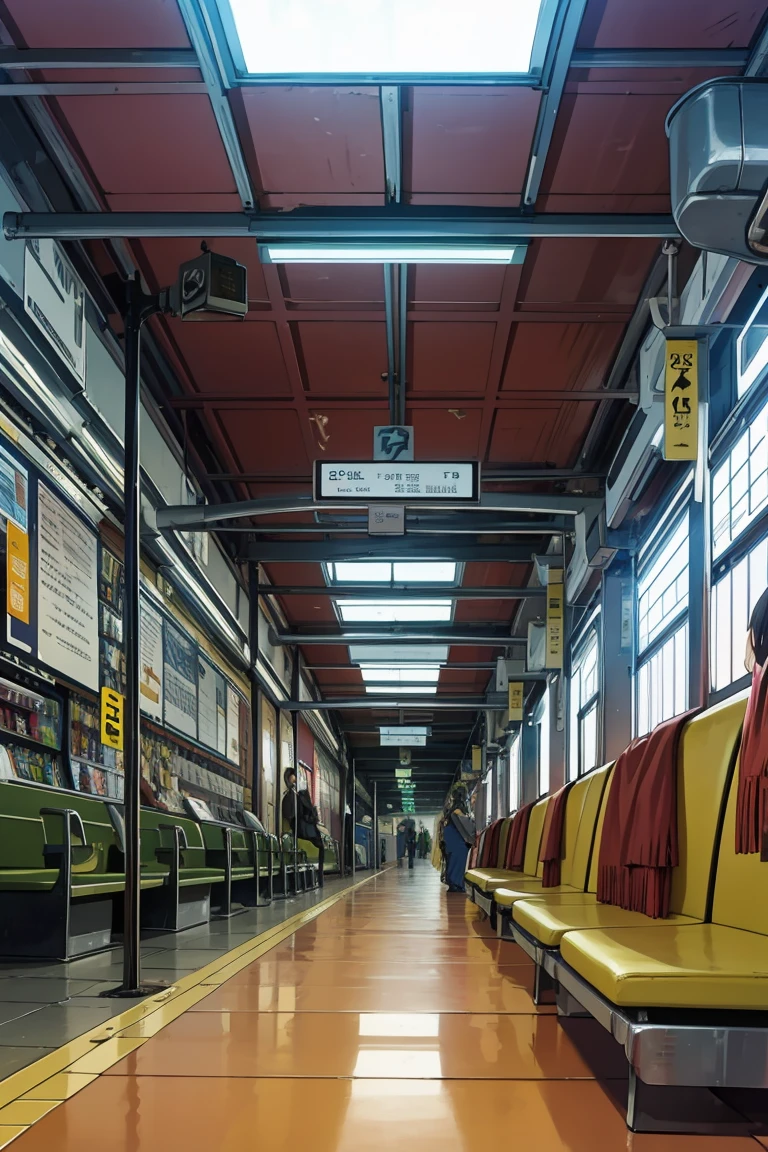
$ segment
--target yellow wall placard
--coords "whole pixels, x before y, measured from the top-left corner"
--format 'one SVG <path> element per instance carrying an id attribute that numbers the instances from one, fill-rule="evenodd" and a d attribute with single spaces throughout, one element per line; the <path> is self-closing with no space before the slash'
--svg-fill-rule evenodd
<path id="1" fill-rule="evenodd" d="M 698 343 L 694 340 L 667 340 L 665 356 L 665 411 L 663 459 L 675 461 L 696 461 L 698 452 L 699 398 L 698 363 Z"/>
<path id="2" fill-rule="evenodd" d="M 7 613 L 26 624 L 30 622 L 29 569 L 29 535 L 9 519 L 7 525 Z"/>
<path id="3" fill-rule="evenodd" d="M 482 747 L 476 745 L 472 747 L 472 772 L 479 775 L 482 773 Z"/>
<path id="4" fill-rule="evenodd" d="M 564 613 L 563 604 L 564 600 L 563 577 L 562 569 L 550 569 L 548 573 L 547 598 L 547 639 L 545 667 L 549 669 L 561 669 L 563 665 L 563 635 Z"/>
<path id="5" fill-rule="evenodd" d="M 119 751 L 123 751 L 124 741 L 125 700 L 123 695 L 108 687 L 101 687 L 101 737 L 102 743 Z"/>
<path id="6" fill-rule="evenodd" d="M 510 681 L 508 685 L 508 708 L 510 721 L 523 721 L 524 686 L 523 682 L 514 682 Z"/>

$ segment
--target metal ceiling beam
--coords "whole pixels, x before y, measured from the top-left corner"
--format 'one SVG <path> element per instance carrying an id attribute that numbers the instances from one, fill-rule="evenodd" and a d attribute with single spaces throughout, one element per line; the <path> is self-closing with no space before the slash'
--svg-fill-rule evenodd
<path id="1" fill-rule="evenodd" d="M 270 629 L 270 643 L 278 645 L 312 645 L 325 644 L 329 645 L 370 644 L 428 644 L 447 643 L 451 645 L 496 646 L 503 647 L 528 644 L 526 637 L 514 637 L 500 633 L 479 632 L 466 633 L 436 628 L 420 630 L 399 625 L 385 625 L 380 628 L 369 626 L 342 633 L 306 632 L 276 632 Z"/>
<path id="2" fill-rule="evenodd" d="M 409 544 L 407 536 L 388 539 L 371 538 L 356 540 L 302 541 L 262 540 L 247 544 L 241 554 L 240 559 L 261 562 L 323 562 L 331 560 L 380 558 L 469 561 L 495 561 L 513 563 L 530 563 L 534 550 L 532 545 L 457 543 L 449 537 L 435 537 L 433 543 Z"/>
<path id="3" fill-rule="evenodd" d="M 408 526 L 404 535 L 408 538 L 441 535 L 465 536 L 500 535 L 512 536 L 531 535 L 537 536 L 561 533 L 570 527 L 549 519 L 538 524 L 534 522 L 517 522 L 484 524 L 476 521 L 473 526 L 466 522 L 454 527 L 445 525 L 437 527 L 424 527 Z M 319 523 L 315 525 L 246 525 L 232 526 L 228 524 L 222 526 L 221 530 L 258 537 L 274 535 L 287 536 L 321 536 L 340 535 L 368 537 L 367 520 L 364 525 L 348 524 Z"/>
<path id="4" fill-rule="evenodd" d="M 219 64 L 215 41 L 202 10 L 197 0 L 176 0 L 203 77 L 222 141 L 230 166 L 243 210 L 252 211 L 258 206 L 226 91 L 227 85 Z"/>
<path id="5" fill-rule="evenodd" d="M 72 96 L 147 95 L 178 95 L 207 94 L 208 90 L 204 82 L 197 81 L 137 82 L 32 82 L 4 83 L 0 84 L 0 97 L 24 98 L 31 97 L 43 97 L 56 98 Z"/>
<path id="6" fill-rule="evenodd" d="M 523 204 L 530 207 L 534 205 L 537 199 L 571 62 L 571 58 L 575 48 L 587 0 L 565 0 L 566 6 L 557 32 L 558 38 L 546 80 L 546 89 L 542 96 L 539 106 L 523 196 Z"/>
<path id="7" fill-rule="evenodd" d="M 546 597 L 546 589 L 541 587 L 511 587 L 507 586 L 478 588 L 425 584 L 370 584 L 335 586 L 263 585 L 258 586 L 258 595 L 276 595 L 327 596 L 341 600 L 361 597 L 384 596 L 388 599 L 442 595 L 455 600 L 514 600 Z"/>
<path id="8" fill-rule="evenodd" d="M 280 703 L 281 708 L 288 711 L 373 710 L 379 711 L 383 710 L 416 711 L 455 710 L 482 711 L 488 707 L 484 697 L 477 696 L 458 699 L 438 698 L 421 698 L 405 696 L 401 698 L 372 697 L 368 699 L 361 698 L 314 701 L 289 701 Z"/>
<path id="9" fill-rule="evenodd" d="M 296 241 L 349 242 L 359 241 L 493 243 L 518 242 L 535 238 L 679 238 L 679 232 L 671 215 L 569 214 L 524 214 L 518 210 L 472 209 L 438 209 L 398 204 L 384 209 L 318 208 L 259 213 L 155 212 L 4 213 L 3 224 L 6 239 L 52 238 L 81 240 L 164 237 L 249 237 L 260 242 Z"/>
<path id="10" fill-rule="evenodd" d="M 0 69 L 4 71 L 50 69 L 109 69 L 186 68 L 199 69 L 199 64 L 195 51 L 188 49 L 152 48 L 148 49 L 73 48 L 59 49 L 21 49 L 10 47 L 0 47 Z"/>
<path id="11" fill-rule="evenodd" d="M 664 69 L 703 68 L 743 68 L 749 59 L 749 53 L 746 49 L 736 48 L 694 49 L 675 49 L 608 48 L 575 50 L 571 56 L 570 66 L 574 68 L 597 69 Z"/>

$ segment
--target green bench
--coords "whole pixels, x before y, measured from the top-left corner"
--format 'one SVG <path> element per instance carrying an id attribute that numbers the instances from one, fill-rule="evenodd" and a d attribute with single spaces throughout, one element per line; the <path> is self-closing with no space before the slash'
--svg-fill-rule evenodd
<path id="1" fill-rule="evenodd" d="M 272 897 L 272 856 L 266 834 L 255 829 L 201 820 L 200 825 L 208 864 L 224 870 L 224 882 L 214 886 L 212 893 L 212 913 L 219 917 L 228 917 L 250 908 L 268 906 Z"/>

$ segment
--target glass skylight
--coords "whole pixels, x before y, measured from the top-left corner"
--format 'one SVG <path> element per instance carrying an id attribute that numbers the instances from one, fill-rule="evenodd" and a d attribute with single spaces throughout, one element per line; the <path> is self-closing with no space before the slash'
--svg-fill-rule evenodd
<path id="1" fill-rule="evenodd" d="M 449 599 L 419 600 L 351 600 L 337 601 L 336 606 L 343 623 L 405 623 L 450 622 L 452 613 L 453 602 Z"/>
<path id="2" fill-rule="evenodd" d="M 366 690 L 367 694 L 394 695 L 398 696 L 406 694 L 424 696 L 436 694 L 437 690 L 436 684 L 402 686 L 397 684 L 391 685 L 382 685 L 366 684 Z"/>
<path id="3" fill-rule="evenodd" d="M 361 561 L 357 562 L 335 562 L 327 565 L 329 584 L 355 584 L 424 583 L 454 585 L 457 579 L 457 564 L 453 562 L 427 561 L 416 562 L 394 561 Z"/>
<path id="4" fill-rule="evenodd" d="M 442 664 L 448 661 L 448 645 L 406 644 L 399 645 L 385 644 L 350 644 L 348 649 L 350 664 L 366 664 L 381 663 L 387 666 L 403 663 L 428 664 Z"/>
<path id="5" fill-rule="evenodd" d="M 470 11 L 457 0 L 228 0 L 246 72 L 257 75 L 338 74 L 464 73 L 527 74 L 535 62 L 535 42 L 540 10 L 553 7 L 544 0 L 475 0 Z"/>
<path id="6" fill-rule="evenodd" d="M 381 665 L 360 666 L 363 680 L 367 682 L 373 681 L 437 683 L 440 672 L 439 666 L 428 666 L 406 665 L 397 667 Z"/>

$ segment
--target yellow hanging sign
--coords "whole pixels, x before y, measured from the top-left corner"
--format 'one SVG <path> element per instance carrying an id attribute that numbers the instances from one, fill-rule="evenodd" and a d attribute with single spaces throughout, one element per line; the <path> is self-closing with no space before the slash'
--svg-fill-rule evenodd
<path id="1" fill-rule="evenodd" d="M 101 740 L 103 744 L 119 751 L 123 751 L 124 743 L 124 726 L 125 700 L 123 695 L 108 687 L 101 687 Z"/>
<path id="2" fill-rule="evenodd" d="M 477 775 L 482 774 L 482 747 L 476 745 L 472 747 L 472 772 Z"/>
<path id="3" fill-rule="evenodd" d="M 523 682 L 512 682 L 510 681 L 508 685 L 508 709 L 510 721 L 523 721 L 523 716 L 524 686 Z"/>
<path id="4" fill-rule="evenodd" d="M 29 535 L 9 519 L 7 525 L 7 614 L 28 625 L 30 621 L 29 568 Z"/>
<path id="5" fill-rule="evenodd" d="M 666 341 L 665 378 L 665 412 L 663 458 L 670 461 L 696 461 L 698 452 L 699 412 L 698 343 L 694 340 L 671 340 Z"/>
<path id="6" fill-rule="evenodd" d="M 547 643 L 545 668 L 550 669 L 561 669 L 563 665 L 563 646 L 564 600 L 563 577 L 562 569 L 550 569 L 548 574 L 547 597 Z"/>

